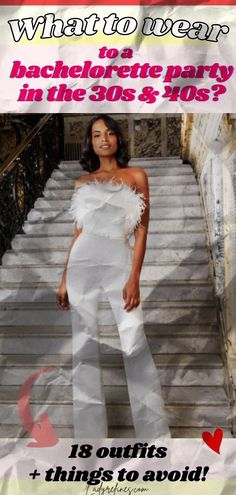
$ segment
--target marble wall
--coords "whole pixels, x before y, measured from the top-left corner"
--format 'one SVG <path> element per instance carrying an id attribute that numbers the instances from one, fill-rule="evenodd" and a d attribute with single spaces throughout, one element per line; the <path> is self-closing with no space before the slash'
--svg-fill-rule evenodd
<path id="1" fill-rule="evenodd" d="M 211 248 L 216 294 L 219 305 L 219 311 L 224 337 L 224 344 L 227 350 L 228 362 L 235 390 L 236 390 L 236 114 L 195 114 L 184 116 L 182 131 L 183 158 L 193 164 L 201 188 L 203 204 L 207 226 L 208 240 Z"/>
<path id="2" fill-rule="evenodd" d="M 163 114 L 114 114 L 113 116 L 121 126 L 124 136 L 127 140 L 129 151 L 132 157 L 141 157 L 180 156 L 180 141 L 181 119 L 181 115 Z M 74 114 L 64 114 L 64 121 L 65 151 L 65 158 L 70 159 L 78 159 L 81 152 L 81 147 L 86 126 L 92 115 Z"/>

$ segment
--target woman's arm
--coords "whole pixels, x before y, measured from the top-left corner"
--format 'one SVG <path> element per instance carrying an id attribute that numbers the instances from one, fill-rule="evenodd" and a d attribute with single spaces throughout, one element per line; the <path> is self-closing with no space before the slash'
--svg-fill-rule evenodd
<path id="1" fill-rule="evenodd" d="M 146 174 L 143 169 L 137 169 L 135 172 L 135 178 L 137 190 L 144 195 L 146 207 L 143 213 L 140 224 L 137 227 L 134 233 L 135 241 L 133 250 L 132 267 L 131 271 L 130 276 L 123 290 L 123 297 L 125 301 L 124 309 L 128 311 L 138 306 L 140 302 L 140 298 L 139 281 L 143 262 L 145 253 L 149 219 L 149 194 L 148 179 Z"/>
<path id="2" fill-rule="evenodd" d="M 78 237 L 81 233 L 83 228 L 79 228 L 75 227 L 74 232 L 73 238 L 70 246 L 69 249 L 67 258 L 62 277 L 60 285 L 57 292 L 57 303 L 60 309 L 66 310 L 69 309 L 69 303 L 66 285 L 66 279 L 67 267 L 70 255 L 70 253 L 75 242 Z"/>
<path id="3" fill-rule="evenodd" d="M 69 309 L 69 303 L 66 285 L 66 279 L 67 267 L 71 251 L 74 244 L 77 238 L 81 233 L 83 228 L 79 228 L 75 227 L 74 232 L 73 238 L 70 246 L 69 249 L 67 258 L 62 277 L 61 282 L 59 288 L 57 292 L 57 303 L 60 309 Z M 79 178 L 75 180 L 75 190 L 78 189 L 82 181 L 81 178 Z"/>

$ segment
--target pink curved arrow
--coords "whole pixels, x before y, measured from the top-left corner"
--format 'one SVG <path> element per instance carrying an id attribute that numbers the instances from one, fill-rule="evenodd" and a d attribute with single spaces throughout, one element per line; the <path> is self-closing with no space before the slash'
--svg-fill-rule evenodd
<path id="1" fill-rule="evenodd" d="M 53 371 L 56 369 L 54 368 L 45 368 L 30 376 L 22 386 L 21 388 L 20 395 L 18 401 L 18 409 L 21 420 L 24 427 L 31 437 L 37 441 L 35 442 L 31 442 L 26 446 L 35 448 L 55 446 L 59 441 L 59 440 L 53 429 L 48 417 L 47 412 L 42 414 L 37 422 L 38 423 L 34 422 L 34 419 L 31 413 L 29 400 L 30 390 L 33 384 L 37 379 L 40 376 L 46 372 Z"/>

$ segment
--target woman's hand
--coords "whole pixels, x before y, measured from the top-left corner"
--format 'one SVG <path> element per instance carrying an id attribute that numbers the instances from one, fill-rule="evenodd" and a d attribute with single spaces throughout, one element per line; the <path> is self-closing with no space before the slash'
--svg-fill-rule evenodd
<path id="1" fill-rule="evenodd" d="M 67 290 L 66 285 L 66 279 L 67 267 L 71 251 L 74 244 L 78 237 L 81 233 L 83 228 L 79 228 L 75 227 L 74 232 L 73 238 L 70 246 L 65 266 L 58 291 L 57 292 L 57 304 L 60 309 L 64 310 L 68 310 L 69 308 L 69 302 Z"/>
<path id="2" fill-rule="evenodd" d="M 57 292 L 57 304 L 60 309 L 64 310 L 68 310 L 69 308 L 69 304 L 68 295 L 65 282 L 63 281 L 62 281 Z"/>
<path id="3" fill-rule="evenodd" d="M 123 297 L 125 302 L 124 309 L 128 311 L 129 311 L 136 307 L 140 304 L 140 296 L 139 281 L 139 277 L 131 276 L 130 276 L 128 280 L 123 289 Z"/>

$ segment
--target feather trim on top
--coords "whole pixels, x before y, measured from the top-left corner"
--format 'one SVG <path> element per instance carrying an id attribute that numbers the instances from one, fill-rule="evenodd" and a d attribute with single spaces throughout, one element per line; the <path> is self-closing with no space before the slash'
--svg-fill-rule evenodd
<path id="1" fill-rule="evenodd" d="M 82 183 L 74 192 L 71 201 L 71 205 L 69 211 L 77 225 L 78 228 L 82 228 L 84 218 L 89 211 L 100 207 L 107 202 L 124 210 L 124 215 L 122 215 L 124 223 L 125 233 L 129 234 L 133 233 L 137 226 L 140 224 L 143 212 L 145 211 L 146 205 L 145 199 L 143 194 L 138 192 L 134 188 L 123 182 L 117 183 L 112 177 L 109 181 L 103 182 L 96 179 L 92 181 Z"/>

